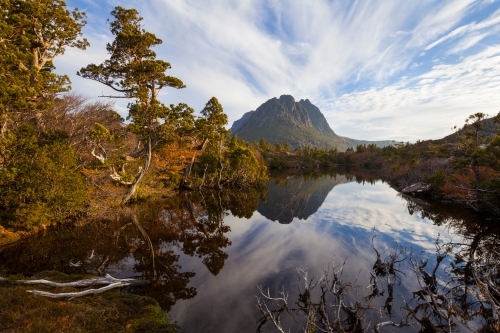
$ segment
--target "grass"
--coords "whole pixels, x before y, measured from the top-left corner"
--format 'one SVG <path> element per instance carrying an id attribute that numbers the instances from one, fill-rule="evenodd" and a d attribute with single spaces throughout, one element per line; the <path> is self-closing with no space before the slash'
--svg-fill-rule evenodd
<path id="1" fill-rule="evenodd" d="M 0 283 L 0 332 L 18 332 L 22 333 L 35 332 L 163 332 L 177 332 L 177 327 L 169 322 L 165 313 L 154 299 L 127 293 L 115 289 L 102 294 L 77 298 L 70 301 L 62 300 L 55 300 L 33 295 L 25 291 L 33 289 L 55 292 L 63 292 L 76 291 L 72 288 L 56 288 L 41 286 L 21 284 L 15 281 L 23 277 L 16 276 Z M 75 281 L 89 276 L 68 275 L 53 271 L 36 274 L 35 278 L 42 278 L 60 282 Z"/>

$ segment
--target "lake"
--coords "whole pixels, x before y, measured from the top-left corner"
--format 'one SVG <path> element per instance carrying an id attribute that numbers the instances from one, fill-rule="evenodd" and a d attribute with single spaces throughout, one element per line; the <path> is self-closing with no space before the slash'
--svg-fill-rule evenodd
<path id="1" fill-rule="evenodd" d="M 384 258 L 397 248 L 402 251 L 401 258 L 411 252 L 422 258 L 429 258 L 429 268 L 435 263 L 436 241 L 466 245 L 485 229 L 475 218 L 445 207 L 431 205 L 403 197 L 387 184 L 373 176 L 348 173 L 332 173 L 311 175 L 282 176 L 269 182 L 266 189 L 228 192 L 187 192 L 174 197 L 140 204 L 136 210 L 124 209 L 110 212 L 105 219 L 79 227 L 59 226 L 0 251 L 0 268 L 8 273 L 31 275 L 43 270 L 59 270 L 71 273 L 111 274 L 116 277 L 136 277 L 150 280 L 150 288 L 133 291 L 154 297 L 180 326 L 182 332 L 255 332 L 262 315 L 257 308 L 258 285 L 275 297 L 282 288 L 289 293 L 290 304 L 294 303 L 304 291 L 304 282 L 298 278 L 300 269 L 307 270 L 309 279 L 322 275 L 329 264 L 340 265 L 345 261 L 342 279 L 358 286 L 355 290 L 361 299 L 370 294 L 371 275 L 377 256 L 372 244 Z M 402 297 L 408 300 L 419 288 L 411 267 L 401 263 L 390 309 L 366 315 L 374 322 L 400 319 L 404 314 Z M 153 252 L 130 221 L 129 214 L 135 214 L 151 238 Z M 388 287 L 379 281 L 383 292 L 373 298 L 372 304 L 381 308 L 388 303 Z M 283 326 L 293 332 L 301 331 L 302 318 L 296 323 L 291 316 L 283 316 Z M 418 332 L 417 326 L 401 329 L 384 326 L 382 332 Z M 438 279 L 446 280 L 446 271 L 440 268 L 449 266 L 452 256 L 448 256 L 438 270 Z M 271 322 L 264 325 L 264 331 L 275 331 Z M 494 238 L 490 232 L 480 239 Z"/>

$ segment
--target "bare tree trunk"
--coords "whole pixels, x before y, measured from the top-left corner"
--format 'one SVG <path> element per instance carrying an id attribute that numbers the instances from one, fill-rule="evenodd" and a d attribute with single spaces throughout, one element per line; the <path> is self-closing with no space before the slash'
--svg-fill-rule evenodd
<path id="1" fill-rule="evenodd" d="M 221 178 L 223 170 L 222 154 L 221 153 L 222 147 L 221 149 L 222 144 L 222 140 L 219 140 L 218 154 L 219 166 L 218 180 L 217 185 L 219 190 L 221 187 Z"/>
<path id="2" fill-rule="evenodd" d="M 131 185 L 129 192 L 122 201 L 122 204 L 124 204 L 134 195 L 137 188 L 138 183 L 140 182 L 148 170 L 150 165 L 152 153 L 151 142 L 151 138 L 149 135 L 148 140 L 148 144 L 146 154 L 146 160 L 144 166 L 137 176 L 135 178 L 132 184 Z"/>
<path id="3" fill-rule="evenodd" d="M 190 176 L 192 169 L 193 165 L 194 165 L 197 153 L 203 151 L 208 143 L 210 139 L 206 138 L 205 138 L 200 145 L 197 146 L 189 164 L 188 165 L 185 170 L 184 175 L 179 186 L 180 189 L 185 189 L 189 188 L 188 185 L 188 180 Z"/>
<path id="4" fill-rule="evenodd" d="M 182 179 L 179 187 L 181 189 L 187 189 L 188 187 L 188 180 L 190 176 L 192 168 L 194 164 L 196 157 L 198 151 L 195 151 L 192 157 L 190 162 L 186 168 Z"/>

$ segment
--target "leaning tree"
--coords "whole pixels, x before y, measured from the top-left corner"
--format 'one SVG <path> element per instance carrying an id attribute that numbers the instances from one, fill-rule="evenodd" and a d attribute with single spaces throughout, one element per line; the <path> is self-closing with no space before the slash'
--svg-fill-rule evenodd
<path id="1" fill-rule="evenodd" d="M 176 119 L 174 113 L 192 113 L 192 109 L 184 104 L 174 107 L 166 106 L 158 100 L 158 94 L 163 87 L 184 88 L 185 86 L 180 79 L 164 74 L 171 67 L 170 63 L 156 59 L 156 53 L 150 49 L 162 43 L 154 34 L 146 31 L 140 26 L 143 19 L 135 9 L 126 9 L 118 6 L 111 13 L 116 19 L 110 23 L 111 32 L 115 37 L 114 41 L 106 47 L 110 57 L 100 65 L 91 64 L 80 70 L 77 74 L 85 78 L 102 83 L 120 94 L 116 96 L 100 96 L 112 98 L 129 98 L 134 101 L 128 105 L 130 125 L 130 130 L 138 136 L 137 150 L 130 155 L 136 157 L 142 156 L 145 158 L 144 165 L 131 184 L 130 190 L 122 202 L 127 202 L 135 192 L 137 185 L 145 175 L 150 165 L 153 148 L 168 137 L 172 119 Z"/>

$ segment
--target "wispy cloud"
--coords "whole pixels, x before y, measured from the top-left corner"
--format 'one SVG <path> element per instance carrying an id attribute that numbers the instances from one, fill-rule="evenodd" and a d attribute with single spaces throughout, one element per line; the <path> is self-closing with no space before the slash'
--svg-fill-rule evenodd
<path id="1" fill-rule="evenodd" d="M 297 99 L 308 98 L 325 112 L 333 129 L 341 135 L 365 139 L 399 138 L 406 139 L 444 136 L 455 123 L 450 123 L 478 110 L 489 112 L 500 107 L 497 78 L 500 72 L 497 47 L 500 43 L 500 3 L 471 0 L 457 0 L 416 2 L 386 1 L 320 1 L 310 2 L 302 0 L 281 1 L 277 0 L 229 1 L 152 0 L 147 2 L 126 0 L 119 3 L 125 7 L 136 7 L 144 18 L 144 28 L 153 32 L 165 42 L 156 50 L 159 57 L 172 63 L 171 74 L 181 78 L 187 85 L 186 89 L 178 91 L 163 90 L 161 97 L 167 103 L 187 102 L 199 111 L 212 95 L 218 97 L 232 122 L 270 98 L 284 94 L 293 94 Z M 106 57 L 103 46 L 107 40 L 111 40 L 103 13 L 87 3 L 89 14 L 89 27 L 86 32 L 93 45 L 89 52 L 78 53 L 78 65 L 72 60 L 58 60 L 58 69 L 72 73 L 87 62 L 95 62 Z M 93 94 L 99 88 L 73 78 L 75 88 Z M 100 6 L 109 11 L 116 2 L 109 0 Z M 69 5 L 83 7 L 87 2 L 70 0 Z M 374 123 L 382 114 L 385 120 Z"/>

